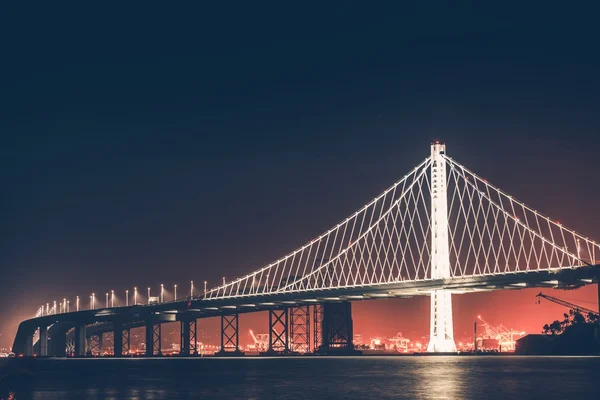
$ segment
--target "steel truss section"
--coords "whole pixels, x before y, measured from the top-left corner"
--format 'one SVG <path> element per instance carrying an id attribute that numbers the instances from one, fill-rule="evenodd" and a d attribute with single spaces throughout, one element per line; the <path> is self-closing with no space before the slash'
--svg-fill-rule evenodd
<path id="1" fill-rule="evenodd" d="M 353 341 L 353 325 L 351 311 L 351 303 L 347 301 L 336 303 L 325 303 L 322 305 L 323 309 L 321 324 L 322 324 L 322 342 L 317 353 L 320 354 L 335 354 L 346 355 L 360 353 L 354 350 Z"/>
<path id="2" fill-rule="evenodd" d="M 130 338 L 131 336 L 129 327 L 121 330 L 122 340 L 122 354 L 129 355 L 131 350 L 131 345 Z M 117 356 L 116 353 L 115 356 Z"/>
<path id="3" fill-rule="evenodd" d="M 313 308 L 313 352 L 317 352 L 323 343 L 323 333 L 322 329 L 323 313 L 323 306 L 320 304 L 315 304 Z"/>
<path id="4" fill-rule="evenodd" d="M 65 350 L 65 355 L 71 357 L 75 356 L 75 341 L 73 333 L 69 334 L 71 335 L 66 335 Z M 60 355 L 61 354 L 57 355 L 60 356 Z"/>
<path id="5" fill-rule="evenodd" d="M 197 334 L 197 320 L 195 317 L 194 319 L 188 322 L 189 332 L 189 338 L 190 350 L 191 354 L 196 355 L 198 355 Z"/>
<path id="6" fill-rule="evenodd" d="M 153 325 L 153 335 L 152 342 L 153 354 L 159 356 L 163 355 L 162 354 L 161 333 L 162 332 L 161 325 L 160 323 L 156 323 L 154 324 Z"/>
<path id="7" fill-rule="evenodd" d="M 268 353 L 278 353 L 287 354 L 289 351 L 289 342 L 288 327 L 289 321 L 288 308 L 278 310 L 269 310 L 269 346 Z"/>
<path id="8" fill-rule="evenodd" d="M 310 306 L 301 306 L 299 307 L 294 307 L 290 308 L 289 313 L 291 346 L 291 351 L 295 353 L 306 353 L 310 352 Z"/>
<path id="9" fill-rule="evenodd" d="M 89 355 L 101 355 L 102 351 L 102 337 L 103 339 L 102 333 L 98 333 L 90 336 L 87 339 L 87 349 L 86 353 Z"/>
<path id="10" fill-rule="evenodd" d="M 221 315 L 221 346 L 219 351 L 215 355 L 239 355 L 244 354 L 239 349 L 239 314 L 234 314 L 232 315 Z"/>
<path id="11" fill-rule="evenodd" d="M 181 326 L 180 333 L 180 355 L 188 355 L 192 354 L 196 355 L 198 354 L 197 349 L 197 318 L 187 319 L 180 321 Z"/>

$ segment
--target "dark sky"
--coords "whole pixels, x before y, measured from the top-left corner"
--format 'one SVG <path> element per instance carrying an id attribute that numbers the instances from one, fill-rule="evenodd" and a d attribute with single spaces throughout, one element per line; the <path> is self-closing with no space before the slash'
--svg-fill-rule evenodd
<path id="1" fill-rule="evenodd" d="M 348 215 L 397 180 L 428 155 L 431 140 L 445 141 L 452 157 L 535 208 L 596 239 L 600 239 L 598 148 L 600 144 L 600 87 L 597 10 L 567 4 L 504 8 L 485 5 L 456 7 L 433 5 L 420 7 L 360 5 L 328 6 L 295 2 L 260 8 L 253 2 L 243 5 L 232 2 L 219 9 L 201 6 L 89 4 L 58 8 L 57 4 L 3 5 L 0 14 L 0 183 L 0 346 L 10 345 L 18 322 L 49 301 L 129 288 L 178 284 L 183 288 L 192 279 L 216 284 L 222 275 L 232 278 L 274 260 Z M 402 303 L 361 304 L 355 318 L 359 324 L 388 309 L 380 321 L 394 327 L 418 316 L 415 331 L 428 329 L 427 300 L 415 299 Z M 532 292 L 478 295 L 480 309 L 464 309 L 462 327 L 471 323 L 471 313 L 487 312 L 509 324 L 513 315 L 502 312 L 504 300 L 518 304 L 533 303 Z M 568 295 L 594 302 L 593 290 Z M 455 303 L 458 308 L 472 303 L 466 298 Z"/>

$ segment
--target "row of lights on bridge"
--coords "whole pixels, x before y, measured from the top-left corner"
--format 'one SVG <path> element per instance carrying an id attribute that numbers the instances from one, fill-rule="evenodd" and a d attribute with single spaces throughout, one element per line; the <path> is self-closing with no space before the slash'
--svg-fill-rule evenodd
<path id="1" fill-rule="evenodd" d="M 65 298 L 64 297 L 62 303 L 57 303 L 55 300 L 50 308 L 50 303 L 46 303 L 45 308 L 43 304 L 38 310 L 36 317 L 53 314 L 69 312 L 71 311 L 70 301 Z M 111 308 L 115 306 L 115 291 L 111 289 L 110 293 L 106 292 L 105 304 L 106 308 Z M 90 296 L 89 309 L 96 309 L 96 296 L 94 292 Z M 138 288 L 134 286 L 133 293 L 133 305 L 143 304 L 138 302 Z M 160 284 L 161 289 L 160 290 L 159 303 L 164 303 L 164 284 Z M 80 298 L 78 295 L 76 299 L 74 311 L 81 311 L 81 303 Z M 194 298 L 194 281 L 190 281 L 190 298 Z M 147 304 L 151 304 L 151 288 L 147 287 Z M 129 291 L 128 288 L 125 292 L 125 306 L 129 306 Z M 173 301 L 177 301 L 177 284 L 173 285 L 174 291 L 174 296 Z M 207 291 L 207 281 L 204 281 L 204 295 Z M 224 276 L 223 278 L 223 286 L 226 282 Z"/>

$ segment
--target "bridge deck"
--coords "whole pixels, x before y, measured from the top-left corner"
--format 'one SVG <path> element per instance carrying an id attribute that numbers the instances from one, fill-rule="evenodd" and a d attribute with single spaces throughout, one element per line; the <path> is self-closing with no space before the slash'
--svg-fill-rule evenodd
<path id="1" fill-rule="evenodd" d="M 244 296 L 222 299 L 209 299 L 197 298 L 156 304 L 88 310 L 44 316 L 23 321 L 20 325 L 15 340 L 13 348 L 18 349 L 23 342 L 24 338 L 40 326 L 58 324 L 65 326 L 100 323 L 90 333 L 111 331 L 113 324 L 106 324 L 118 319 L 125 327 L 137 327 L 145 325 L 146 321 L 151 318 L 158 322 L 172 322 L 188 318 L 202 318 L 260 311 L 290 306 L 342 301 L 357 301 L 386 298 L 428 295 L 434 290 L 447 290 L 457 294 L 499 290 L 515 290 L 537 287 L 560 288 L 573 288 L 599 282 L 600 278 L 600 265 L 594 265 L 567 269 L 520 272 L 505 274 L 437 279 L 357 287 L 255 296 Z"/>

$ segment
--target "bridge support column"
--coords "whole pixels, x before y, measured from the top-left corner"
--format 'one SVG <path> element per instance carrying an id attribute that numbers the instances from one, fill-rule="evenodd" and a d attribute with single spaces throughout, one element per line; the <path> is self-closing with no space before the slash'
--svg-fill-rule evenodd
<path id="1" fill-rule="evenodd" d="M 67 332 L 64 328 L 58 327 L 53 327 L 50 337 L 49 350 L 50 355 L 57 357 L 64 357 L 72 354 L 69 352 L 67 352 Z"/>
<path id="2" fill-rule="evenodd" d="M 315 304 L 313 308 L 313 352 L 316 353 L 318 352 L 323 343 L 322 325 L 323 315 L 323 306 L 320 304 Z"/>
<path id="3" fill-rule="evenodd" d="M 130 328 L 126 328 L 121 330 L 122 344 L 122 354 L 129 356 L 131 352 L 130 353 L 131 348 L 130 335 Z"/>
<path id="4" fill-rule="evenodd" d="M 146 356 L 152 357 L 153 356 L 162 356 L 161 335 L 161 324 L 151 319 L 146 322 Z"/>
<path id="5" fill-rule="evenodd" d="M 180 355 L 185 355 L 185 356 L 189 355 L 190 351 L 190 340 L 189 342 L 190 334 L 190 327 L 187 320 L 185 321 L 180 321 Z"/>
<path id="6" fill-rule="evenodd" d="M 102 341 L 102 335 L 101 333 L 97 333 L 87 337 L 87 348 L 86 355 L 93 356 L 97 353 L 99 357 L 101 355 Z"/>
<path id="7" fill-rule="evenodd" d="M 269 310 L 269 349 L 264 353 L 270 355 L 279 354 L 289 354 L 289 337 L 288 330 L 289 320 L 288 309 L 286 308 L 281 310 Z"/>
<path id="8" fill-rule="evenodd" d="M 215 355 L 222 356 L 239 356 L 244 354 L 239 349 L 239 314 L 235 314 L 230 316 L 224 315 L 221 316 L 221 347 L 219 351 L 215 353 Z"/>
<path id="9" fill-rule="evenodd" d="M 34 334 L 32 333 L 33 334 L 28 334 L 26 337 L 25 349 L 24 354 L 25 357 L 29 357 L 33 356 L 33 338 Z"/>
<path id="10" fill-rule="evenodd" d="M 75 357 L 82 357 L 86 355 L 86 327 L 85 323 L 80 325 L 76 325 L 74 331 L 74 337 Z"/>
<path id="11" fill-rule="evenodd" d="M 432 242 L 431 273 L 431 278 L 436 279 L 450 278 L 449 236 L 447 197 L 446 160 L 442 157 L 445 153 L 445 145 L 436 143 L 431 145 L 431 158 L 432 162 L 431 169 L 431 238 Z M 456 346 L 454 341 L 451 293 L 443 290 L 434 290 L 431 295 L 430 332 L 430 340 L 426 352 L 457 352 Z"/>
<path id="12" fill-rule="evenodd" d="M 197 355 L 197 339 L 196 335 L 197 325 L 197 318 L 185 318 L 180 321 L 181 326 L 180 333 L 181 331 L 180 340 L 180 355 L 184 355 L 187 356 L 191 354 Z"/>
<path id="13" fill-rule="evenodd" d="M 598 310 L 597 331 L 597 336 L 599 343 L 600 341 L 600 276 L 597 277 L 598 281 L 597 285 L 598 299 Z"/>
<path id="14" fill-rule="evenodd" d="M 44 325 L 39 327 L 39 356 L 42 357 L 46 357 L 49 355 L 48 352 L 48 327 Z"/>
<path id="15" fill-rule="evenodd" d="M 354 349 L 353 340 L 353 324 L 351 310 L 351 303 L 347 301 L 336 303 L 324 303 L 322 306 L 321 320 L 314 323 L 320 322 L 321 328 L 322 342 L 316 354 L 329 355 L 352 355 L 361 354 L 361 352 Z"/>
<path id="16" fill-rule="evenodd" d="M 189 339 L 190 347 L 190 351 L 192 355 L 198 355 L 197 334 L 197 319 L 193 317 L 193 320 L 188 322 L 190 334 Z"/>
<path id="17" fill-rule="evenodd" d="M 123 354 L 123 329 L 121 321 L 113 321 L 113 350 L 114 348 L 113 355 L 115 357 L 121 357 Z"/>
<path id="18" fill-rule="evenodd" d="M 310 311 L 309 306 L 302 306 L 290 308 L 289 315 L 290 328 L 291 350 L 294 353 L 306 353 L 310 352 Z"/>

